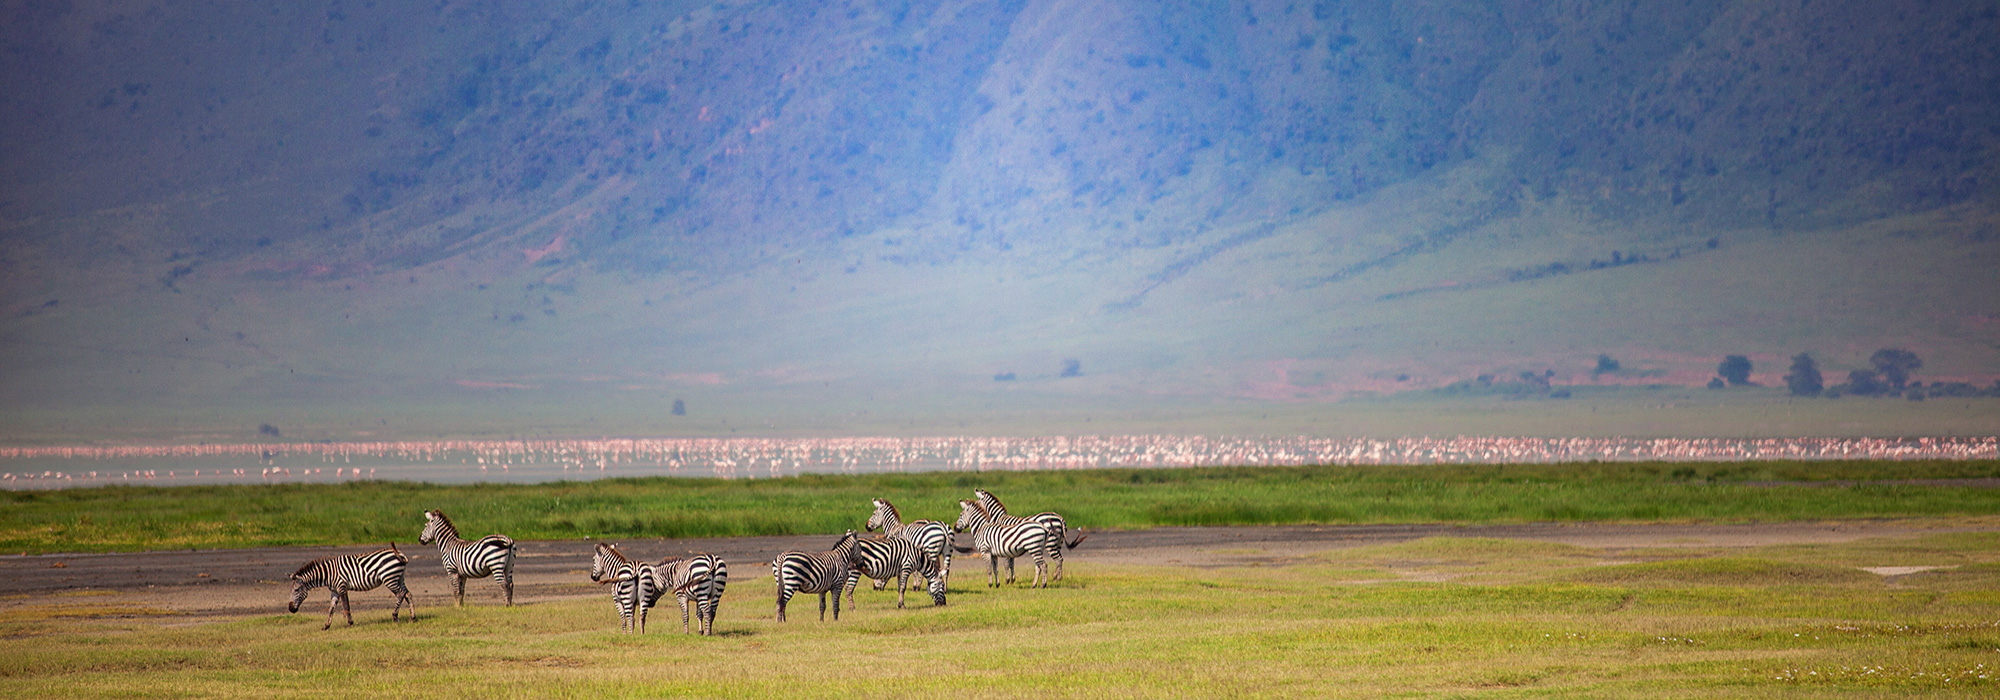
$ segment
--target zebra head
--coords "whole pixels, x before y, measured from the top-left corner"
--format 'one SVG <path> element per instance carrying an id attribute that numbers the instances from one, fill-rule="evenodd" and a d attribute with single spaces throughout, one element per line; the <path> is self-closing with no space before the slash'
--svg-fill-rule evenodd
<path id="1" fill-rule="evenodd" d="M 988 520 L 988 512 L 975 500 L 960 500 L 961 513 L 953 527 L 953 532 L 967 532 Z"/>
<path id="2" fill-rule="evenodd" d="M 292 592 L 288 607 L 288 612 L 296 613 L 306 598 L 309 591 L 318 584 L 313 582 L 320 580 L 318 575 L 308 576 L 323 560 L 315 560 L 302 567 L 291 576 L 293 583 Z"/>
<path id="3" fill-rule="evenodd" d="M 297 612 L 307 596 L 309 589 L 308 584 L 298 576 L 293 576 L 293 586 L 288 608 L 288 612 L 293 613 Z"/>
<path id="4" fill-rule="evenodd" d="M 940 606 L 946 605 L 947 592 L 946 591 L 947 585 L 946 581 L 942 575 L 936 575 L 929 578 L 928 591 L 933 600 L 935 605 Z"/>
<path id="5" fill-rule="evenodd" d="M 426 545 L 441 540 L 444 535 L 455 535 L 456 531 L 446 516 L 439 510 L 429 510 L 424 512 L 427 522 L 418 539 L 419 543 Z"/>
<path id="6" fill-rule="evenodd" d="M 891 521 L 900 522 L 899 514 L 894 506 L 889 502 L 883 499 L 873 499 L 875 510 L 865 525 L 866 530 L 872 531 L 885 529 Z"/>
<path id="7" fill-rule="evenodd" d="M 606 576 L 614 574 L 622 567 L 628 564 L 629 560 L 612 544 L 600 542 L 596 545 L 590 572 L 591 580 L 595 582 L 602 582 Z"/>

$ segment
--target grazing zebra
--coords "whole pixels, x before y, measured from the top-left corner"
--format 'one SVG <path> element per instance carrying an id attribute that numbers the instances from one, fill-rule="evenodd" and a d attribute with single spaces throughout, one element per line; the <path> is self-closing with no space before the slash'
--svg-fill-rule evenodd
<path id="1" fill-rule="evenodd" d="M 493 534 L 474 542 L 461 539 L 456 528 L 440 510 L 425 511 L 427 521 L 419 538 L 419 544 L 437 543 L 446 574 L 455 577 L 455 591 L 458 605 L 464 605 L 465 579 L 491 576 L 503 589 L 507 605 L 512 606 L 514 561 L 517 553 L 517 547 L 513 540 L 503 535 Z"/>
<path id="2" fill-rule="evenodd" d="M 593 581 L 603 584 L 615 584 L 614 601 L 621 617 L 621 632 L 636 631 L 643 634 L 647 613 L 661 595 L 655 568 L 650 564 L 643 562 L 634 563 L 613 545 L 599 542 L 595 548 L 590 574 Z"/>
<path id="3" fill-rule="evenodd" d="M 972 548 L 960 548 L 961 552 L 979 551 L 987 556 L 989 561 L 989 587 L 1000 586 L 998 578 L 998 558 L 1008 559 L 1008 583 L 1014 583 L 1014 558 L 1022 556 L 1033 556 L 1037 572 L 1033 587 L 1045 587 L 1047 570 L 1045 556 L 1059 545 L 1045 526 L 1035 520 L 1023 519 L 1004 524 L 975 500 L 960 500 L 961 512 L 954 529 L 961 532 L 972 532 L 976 545 Z"/>
<path id="4" fill-rule="evenodd" d="M 327 587 L 332 594 L 326 622 L 322 629 L 330 629 L 336 606 L 345 611 L 348 625 L 354 625 L 348 593 L 352 591 L 368 591 L 384 585 L 397 596 L 397 605 L 392 611 L 392 620 L 398 619 L 402 607 L 406 602 L 411 610 L 411 622 L 416 618 L 414 601 L 402 578 L 409 559 L 391 543 L 390 548 L 360 555 L 342 555 L 322 557 L 304 565 L 292 575 L 293 589 L 288 611 L 296 613 L 312 588 Z"/>
<path id="5" fill-rule="evenodd" d="M 875 510 L 866 524 L 868 531 L 880 530 L 886 535 L 905 539 L 913 543 L 921 550 L 936 558 L 944 580 L 948 583 L 951 563 L 951 530 L 947 524 L 932 520 L 918 520 L 906 524 L 901 522 L 899 512 L 894 505 L 885 499 L 873 499 Z M 886 584 L 886 580 L 876 580 L 874 588 L 881 591 Z"/>
<path id="6" fill-rule="evenodd" d="M 653 567 L 656 588 L 660 591 L 674 591 L 683 613 L 684 634 L 689 632 L 689 604 L 693 603 L 701 635 L 712 635 L 713 621 L 728 580 L 726 561 L 707 553 L 692 553 L 686 556 L 666 558 Z"/>
<path id="7" fill-rule="evenodd" d="M 1079 537 L 1075 541 L 1065 542 L 1066 534 L 1068 530 L 1065 519 L 1059 514 L 1052 512 L 1044 512 L 1025 518 L 1040 522 L 1049 530 L 1057 545 L 1050 551 L 1056 568 L 1051 580 L 1059 580 L 1063 578 L 1065 549 L 1075 549 L 1088 535 L 1078 528 Z M 1002 522 L 1021 519 L 1007 514 L 1006 506 L 990 492 L 984 489 L 975 489 L 975 495 L 980 504 Z"/>
<path id="8" fill-rule="evenodd" d="M 920 574 L 928 583 L 927 588 L 936 606 L 945 604 L 944 581 L 936 558 L 921 550 L 909 540 L 885 536 L 858 539 L 848 553 L 848 562 L 852 568 L 845 587 L 850 608 L 858 608 L 853 597 L 859 580 L 863 575 L 884 583 L 891 578 L 897 579 L 899 588 L 898 608 L 904 608 L 908 581 L 912 573 Z"/>
<path id="9" fill-rule="evenodd" d="M 849 579 L 849 553 L 858 539 L 854 531 L 848 530 L 830 551 L 814 553 L 799 551 L 787 551 L 772 562 L 774 580 L 777 586 L 777 621 L 785 622 L 787 602 L 797 593 L 819 594 L 821 621 L 825 619 L 827 592 L 833 592 L 834 620 L 838 621 L 840 612 L 840 592 Z"/>

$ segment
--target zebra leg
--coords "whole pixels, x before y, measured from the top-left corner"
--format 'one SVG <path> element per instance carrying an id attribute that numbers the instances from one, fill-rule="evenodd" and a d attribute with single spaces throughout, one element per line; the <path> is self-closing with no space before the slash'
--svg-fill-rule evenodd
<path id="1" fill-rule="evenodd" d="M 834 619 L 837 623 L 840 617 L 841 607 L 841 600 L 837 591 L 834 596 L 833 605 L 834 615 Z"/>
<path id="2" fill-rule="evenodd" d="M 826 600 L 827 594 L 823 592 L 818 594 L 820 609 L 820 621 L 824 622 L 827 604 Z M 840 592 L 834 591 L 835 619 L 838 620 L 838 606 L 840 599 Z"/>
<path id="3" fill-rule="evenodd" d="M 857 568 L 850 571 L 848 578 L 845 580 L 840 590 L 835 593 L 837 603 L 842 590 L 844 591 L 848 601 L 848 605 L 850 609 L 858 609 L 854 596 L 860 579 L 862 575 L 861 570 Z"/>
<path id="4" fill-rule="evenodd" d="M 344 588 L 340 593 L 339 599 L 345 614 L 346 622 L 349 627 L 354 625 L 351 610 L 351 600 L 347 592 Z"/>
<path id="5" fill-rule="evenodd" d="M 510 570 L 504 568 L 495 572 L 494 577 L 496 581 L 503 589 L 505 596 L 506 605 L 511 607 L 513 604 L 513 594 L 514 588 Z"/>
<path id="6" fill-rule="evenodd" d="M 1047 584 L 1045 577 L 1047 570 L 1046 562 L 1043 556 L 1036 554 L 1034 559 L 1034 563 L 1036 567 L 1036 578 L 1032 587 L 1041 588 L 1046 588 Z"/>
<path id="7" fill-rule="evenodd" d="M 704 636 L 711 636 L 713 632 L 713 622 L 719 606 L 719 596 L 705 596 L 699 604 L 698 614 L 701 619 L 700 634 Z"/>
<path id="8" fill-rule="evenodd" d="M 1011 584 L 1016 583 L 1015 561 L 1015 557 L 1007 557 L 1007 574 L 1006 583 Z"/>
<path id="9" fill-rule="evenodd" d="M 409 605 L 411 612 L 410 622 L 415 622 L 416 616 L 414 602 L 407 588 L 400 580 L 395 580 L 389 590 L 398 597 L 396 606 L 392 611 L 392 621 L 399 620 L 398 614 L 405 603 Z"/>
<path id="10" fill-rule="evenodd" d="M 996 587 L 1000 585 L 998 577 L 998 558 L 989 554 L 987 558 L 989 562 L 989 588 Z"/>
<path id="11" fill-rule="evenodd" d="M 783 589 L 781 582 L 781 587 L 778 593 L 776 607 L 777 610 L 776 615 L 777 622 L 785 622 L 786 618 L 785 612 L 788 600 L 791 596 L 789 591 Z"/>
<path id="12" fill-rule="evenodd" d="M 908 581 L 911 571 L 907 566 L 900 571 L 898 579 L 899 590 L 898 607 L 900 609 L 904 608 L 905 598 Z M 886 586 L 886 579 L 882 581 Z"/>
<path id="13" fill-rule="evenodd" d="M 686 594 L 677 595 L 677 599 L 683 616 L 683 631 L 685 635 L 690 632 L 689 616 L 689 598 Z M 699 604 L 695 613 L 699 616 Z"/>
<path id="14" fill-rule="evenodd" d="M 330 601 L 326 621 L 322 628 L 323 631 L 330 629 L 335 611 L 339 604 L 341 599 L 340 593 L 333 587 L 329 586 L 329 590 L 332 595 Z"/>
<path id="15" fill-rule="evenodd" d="M 454 588 L 457 606 L 462 607 L 464 603 L 465 576 L 454 575 L 455 581 L 455 588 Z"/>

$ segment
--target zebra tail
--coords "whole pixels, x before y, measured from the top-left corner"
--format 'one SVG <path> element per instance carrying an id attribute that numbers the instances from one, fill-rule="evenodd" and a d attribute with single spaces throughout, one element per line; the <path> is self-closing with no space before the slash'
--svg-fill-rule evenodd
<path id="1" fill-rule="evenodd" d="M 1067 543 L 1065 548 L 1072 550 L 1075 548 L 1088 537 L 1088 533 L 1084 532 L 1082 528 L 1077 529 L 1078 537 L 1073 541 Z"/>

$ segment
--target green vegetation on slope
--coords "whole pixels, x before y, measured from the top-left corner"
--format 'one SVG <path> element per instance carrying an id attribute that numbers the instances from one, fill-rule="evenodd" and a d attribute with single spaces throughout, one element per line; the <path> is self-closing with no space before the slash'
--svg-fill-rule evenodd
<path id="1" fill-rule="evenodd" d="M 467 531 L 502 532 L 519 539 L 568 539 L 584 537 L 696 537 L 839 532 L 865 521 L 873 497 L 896 502 L 906 518 L 956 519 L 958 499 L 971 498 L 973 488 L 991 489 L 1019 513 L 1058 509 L 1075 527 L 1123 529 L 1163 526 L 1458 522 L 1723 520 L 1768 521 L 1832 518 L 1990 515 L 2000 511 L 2000 489 L 1893 481 L 2000 477 L 2000 461 L 1969 462 L 1655 463 L 1459 466 L 1201 468 L 803 476 L 749 480 L 655 478 L 533 484 L 439 485 L 357 481 L 334 485 L 127 487 L 9 492 L 0 497 L 0 551 L 45 552 L 375 543 L 412 540 L 420 529 L 422 509 L 443 508 Z"/>

